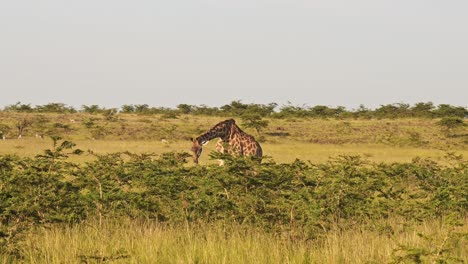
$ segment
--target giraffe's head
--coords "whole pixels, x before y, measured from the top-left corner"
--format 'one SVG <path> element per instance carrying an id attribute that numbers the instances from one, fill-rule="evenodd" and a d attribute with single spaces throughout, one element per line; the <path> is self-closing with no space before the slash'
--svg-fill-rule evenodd
<path id="1" fill-rule="evenodd" d="M 198 139 L 191 139 L 193 143 L 191 150 L 193 154 L 192 153 L 193 158 L 193 162 L 197 164 L 198 164 L 198 160 L 202 152 L 202 144 L 199 143 Z"/>
<path id="2" fill-rule="evenodd" d="M 196 138 L 191 140 L 192 142 L 192 146 L 191 150 L 193 154 L 193 159 L 194 163 L 198 163 L 198 160 L 202 152 L 202 146 L 206 144 L 214 138 L 225 138 L 229 135 L 231 128 L 235 123 L 234 119 L 229 119 L 224 121 L 217 124 L 209 130 Z"/>

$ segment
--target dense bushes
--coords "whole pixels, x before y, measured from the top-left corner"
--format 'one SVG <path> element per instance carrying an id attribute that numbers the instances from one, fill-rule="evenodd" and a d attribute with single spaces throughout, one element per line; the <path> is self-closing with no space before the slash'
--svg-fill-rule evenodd
<path id="1" fill-rule="evenodd" d="M 256 226 L 264 230 L 310 237 L 316 237 L 333 226 L 344 228 L 350 225 L 372 223 L 373 220 L 398 216 L 408 219 L 421 220 L 455 214 L 461 218 L 465 216 L 468 205 L 468 163 L 456 155 L 449 155 L 447 165 L 441 165 L 429 160 L 416 159 L 410 163 L 380 164 L 368 162 L 357 156 L 342 156 L 322 164 L 314 164 L 298 160 L 289 164 L 279 164 L 267 159 L 261 163 L 247 159 L 222 156 L 226 161 L 224 166 L 184 166 L 188 153 L 167 153 L 156 159 L 150 155 L 138 155 L 130 153 L 118 153 L 95 157 L 95 161 L 80 165 L 66 161 L 68 155 L 81 154 L 80 150 L 73 150 L 74 144 L 67 141 L 59 143 L 56 137 L 54 148 L 32 159 L 13 156 L 0 156 L 0 242 L 4 249 L 8 249 L 23 230 L 35 225 L 47 225 L 53 223 L 74 223 L 93 218 L 104 219 L 124 217 L 151 219 L 169 223 L 223 221 Z M 220 158 L 218 154 L 212 154 L 216 158 Z"/>

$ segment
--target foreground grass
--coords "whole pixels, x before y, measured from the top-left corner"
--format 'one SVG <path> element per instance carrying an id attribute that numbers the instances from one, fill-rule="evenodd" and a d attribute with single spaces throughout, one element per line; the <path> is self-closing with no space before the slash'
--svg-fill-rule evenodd
<path id="1" fill-rule="evenodd" d="M 466 239 L 452 240 L 454 234 L 468 231 L 466 220 L 463 226 L 451 229 L 438 221 L 433 221 L 409 225 L 396 220 L 387 220 L 381 223 L 385 228 L 378 231 L 371 231 L 367 228 L 356 227 L 350 230 L 330 231 L 323 237 L 316 240 L 303 240 L 285 235 L 274 235 L 248 227 L 231 225 L 211 224 L 192 226 L 166 226 L 153 222 L 128 221 L 105 223 L 100 227 L 95 223 L 70 226 L 54 226 L 50 228 L 40 228 L 29 234 L 19 248 L 25 258 L 21 260 L 30 263 L 101 263 L 105 262 L 120 263 L 388 263 L 395 260 L 415 260 L 414 255 L 420 252 L 420 260 L 424 263 L 431 263 L 444 258 L 464 262 L 468 261 L 468 253 Z M 3 255 L 0 262 L 7 263 L 12 260 Z"/>

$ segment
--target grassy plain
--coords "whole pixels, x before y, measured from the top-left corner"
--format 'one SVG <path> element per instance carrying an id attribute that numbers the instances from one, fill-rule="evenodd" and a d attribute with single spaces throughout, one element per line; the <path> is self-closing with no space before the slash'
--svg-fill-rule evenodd
<path id="1" fill-rule="evenodd" d="M 439 161 L 443 161 L 446 154 L 451 151 L 461 154 L 465 157 L 468 157 L 468 150 L 464 149 L 436 149 L 416 147 L 409 146 L 399 147 L 381 144 L 328 144 L 306 143 L 284 140 L 285 141 L 273 143 L 265 142 L 262 145 L 265 155 L 272 157 L 276 162 L 287 163 L 294 161 L 296 159 L 306 160 L 316 163 L 321 163 L 339 155 L 360 155 L 371 161 L 382 162 L 407 162 L 416 157 L 429 158 Z M 162 143 L 161 141 L 143 140 L 136 141 L 128 140 L 79 140 L 72 140 L 80 149 L 98 154 L 128 151 L 136 153 L 153 153 L 157 155 L 166 152 L 178 152 L 183 151 L 190 152 L 191 143 L 188 141 L 175 141 L 168 143 Z M 52 141 L 50 139 L 38 140 L 34 138 L 24 138 L 20 140 L 8 140 L 1 143 L 0 155 L 12 154 L 31 157 L 41 153 L 45 149 L 51 148 Z M 203 153 L 200 159 L 200 164 L 210 164 L 216 162 L 209 159 L 208 154 L 214 150 L 214 141 L 204 147 Z M 80 163 L 92 160 L 95 157 L 87 152 L 80 156 L 71 156 L 69 160 Z"/>
<path id="2" fill-rule="evenodd" d="M 383 162 L 407 162 L 417 156 L 441 161 L 447 152 L 454 152 L 468 156 L 468 128 L 461 128 L 455 131 L 448 131 L 437 125 L 437 120 L 431 119 L 360 120 L 269 119 L 269 126 L 259 134 L 251 129 L 243 129 L 260 140 L 265 154 L 278 162 L 290 162 L 296 159 L 307 160 L 314 162 L 323 162 L 334 156 L 343 155 L 360 155 L 372 161 Z M 191 145 L 190 138 L 195 137 L 226 118 L 222 117 L 190 116 L 181 116 L 177 119 L 165 119 L 160 116 L 146 116 L 127 114 L 118 115 L 110 119 L 100 115 L 80 114 L 34 114 L 0 113 L 0 123 L 10 127 L 6 140 L 0 143 L 0 154 L 14 154 L 33 157 L 51 146 L 51 141 L 46 135 L 59 135 L 63 138 L 75 142 L 80 149 L 99 154 L 126 151 L 137 153 L 156 153 L 189 151 Z M 16 139 L 15 123 L 25 119 L 32 121 L 21 140 Z M 215 148 L 213 142 L 206 146 L 200 160 L 201 164 L 211 163 L 207 154 Z M 71 161 L 82 162 L 92 159 L 92 155 L 87 154 L 77 157 L 71 157 Z M 238 118 L 237 123 L 242 128 L 242 120 Z M 37 139 L 36 134 L 45 136 Z"/>

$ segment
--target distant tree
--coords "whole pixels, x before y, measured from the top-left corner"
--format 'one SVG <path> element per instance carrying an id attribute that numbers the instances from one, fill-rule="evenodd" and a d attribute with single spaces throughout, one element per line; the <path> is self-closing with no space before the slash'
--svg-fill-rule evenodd
<path id="1" fill-rule="evenodd" d="M 242 116 L 244 126 L 250 128 L 254 128 L 259 135 L 263 129 L 267 127 L 269 123 L 267 120 L 263 120 L 261 116 L 258 114 L 246 114 Z"/>
<path id="2" fill-rule="evenodd" d="M 25 130 L 32 122 L 31 120 L 25 118 L 21 120 L 20 120 L 16 123 L 16 127 L 18 131 L 17 137 L 19 138 L 17 139 L 21 139 Z"/>
<path id="3" fill-rule="evenodd" d="M 181 104 L 177 105 L 177 107 L 178 111 L 182 114 L 189 114 L 193 112 L 193 106 L 186 104 Z"/>
<path id="4" fill-rule="evenodd" d="M 4 109 L 4 111 L 11 112 L 33 112 L 34 109 L 32 108 L 30 104 L 23 104 L 20 102 L 15 103 L 17 104 L 6 106 Z"/>
<path id="5" fill-rule="evenodd" d="M 410 108 L 409 104 L 396 103 L 398 104 L 394 104 L 382 105 L 374 111 L 376 117 L 381 118 L 394 118 L 409 117 L 410 113 L 409 108 Z"/>
<path id="6" fill-rule="evenodd" d="M 436 123 L 440 126 L 444 127 L 447 131 L 451 131 L 458 128 L 466 126 L 466 125 L 464 122 L 464 120 L 458 117 L 445 117 Z"/>
<path id="7" fill-rule="evenodd" d="M 321 105 L 317 105 L 309 109 L 310 112 L 312 116 L 319 117 L 327 117 L 329 115 L 330 109 L 326 106 Z"/>
<path id="8" fill-rule="evenodd" d="M 344 106 L 338 106 L 338 107 L 334 109 L 334 116 L 337 118 L 342 118 L 351 117 L 350 112 L 348 112 Z"/>
<path id="9" fill-rule="evenodd" d="M 242 104 L 240 100 L 236 100 L 238 101 L 232 101 L 230 105 L 231 111 L 233 114 L 237 115 L 241 115 L 248 107 L 248 105 L 243 103 Z"/>
<path id="10" fill-rule="evenodd" d="M 131 105 L 123 105 L 121 108 L 121 112 L 124 113 L 134 113 L 135 111 L 135 106 Z"/>
<path id="11" fill-rule="evenodd" d="M 270 116 L 273 112 L 274 114 L 274 110 L 277 106 L 277 104 L 275 103 L 271 103 L 267 105 L 257 104 L 249 104 L 246 111 L 248 112 L 257 114 L 263 117 L 265 117 Z"/>
<path id="12" fill-rule="evenodd" d="M 232 101 L 229 105 L 225 105 L 219 108 L 225 115 L 237 116 L 241 116 L 244 112 L 245 113 L 248 107 L 248 105 L 243 103 L 239 100 L 235 101 Z"/>
<path id="13" fill-rule="evenodd" d="M 74 129 L 69 125 L 71 124 L 57 123 L 53 123 L 49 129 L 48 130 L 46 134 L 53 135 L 62 135 L 71 133 Z"/>
<path id="14" fill-rule="evenodd" d="M 50 104 L 36 106 L 35 109 L 36 112 L 59 113 L 75 113 L 76 111 L 73 107 L 69 107 L 62 103 L 48 103 Z"/>
<path id="15" fill-rule="evenodd" d="M 212 116 L 219 115 L 223 115 L 223 113 L 219 108 L 215 107 L 210 107 L 206 105 L 202 105 L 198 106 L 195 106 L 193 109 L 193 113 L 197 115 L 207 115 Z"/>
<path id="16" fill-rule="evenodd" d="M 446 104 L 440 104 L 434 111 L 435 115 L 438 117 L 451 117 L 449 116 L 463 118 L 468 117 L 468 111 L 466 108 L 462 107 L 457 107 Z"/>
<path id="17" fill-rule="evenodd" d="M 310 115 L 313 117 L 319 117 L 323 118 L 332 117 L 337 117 L 344 112 L 345 112 L 345 108 L 343 107 L 334 108 L 326 106 L 321 105 L 317 105 L 309 109 Z"/>
<path id="18" fill-rule="evenodd" d="M 358 109 L 355 110 L 353 114 L 354 117 L 357 118 L 365 118 L 369 119 L 372 118 L 371 111 L 371 110 L 366 107 L 362 104 L 361 104 Z"/>
<path id="19" fill-rule="evenodd" d="M 308 110 L 303 107 L 297 106 L 292 105 L 289 101 L 287 105 L 285 105 L 281 106 L 279 112 L 275 113 L 272 117 L 283 118 L 301 117 L 305 117 L 309 116 Z"/>
<path id="20" fill-rule="evenodd" d="M 410 109 L 412 116 L 419 117 L 433 117 L 434 113 L 432 112 L 435 108 L 435 107 L 432 102 L 425 103 L 421 102 L 416 104 L 412 107 Z"/>
<path id="21" fill-rule="evenodd" d="M 50 129 L 51 127 L 50 120 L 47 116 L 47 115 L 40 114 L 34 116 L 33 121 L 30 127 L 32 129 L 31 130 L 35 131 L 38 135 L 49 135 Z"/>
<path id="22" fill-rule="evenodd" d="M 90 106 L 82 105 L 82 112 L 93 114 L 96 114 L 104 112 L 107 109 L 99 107 L 98 105 L 92 105 Z"/>
<path id="23" fill-rule="evenodd" d="M 149 105 L 145 104 L 141 104 L 137 105 L 134 105 L 135 109 L 135 113 L 140 114 L 149 114 L 150 112 L 150 110 Z"/>

